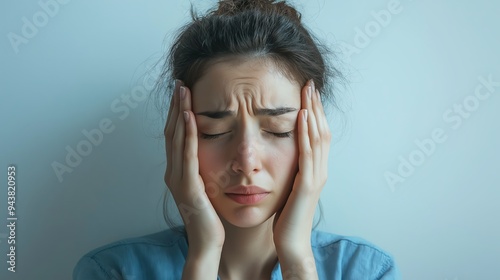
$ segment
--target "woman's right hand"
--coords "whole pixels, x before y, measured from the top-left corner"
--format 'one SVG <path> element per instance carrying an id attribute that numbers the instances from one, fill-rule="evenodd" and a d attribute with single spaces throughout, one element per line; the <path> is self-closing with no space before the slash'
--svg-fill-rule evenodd
<path id="1" fill-rule="evenodd" d="M 206 193 L 204 183 L 199 173 L 198 148 L 198 141 L 196 120 L 192 111 L 191 92 L 181 81 L 176 81 L 174 92 L 171 99 L 169 111 L 164 132 L 166 144 L 167 165 L 165 175 L 165 182 L 172 194 L 185 225 L 189 244 L 188 255 L 199 257 L 207 256 L 216 252 L 221 252 L 225 237 L 224 228 Z M 187 114 L 187 121 L 184 120 Z"/>

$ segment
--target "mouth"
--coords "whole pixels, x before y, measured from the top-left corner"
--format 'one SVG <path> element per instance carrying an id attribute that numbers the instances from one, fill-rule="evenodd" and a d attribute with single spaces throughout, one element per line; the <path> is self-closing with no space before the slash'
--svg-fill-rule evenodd
<path id="1" fill-rule="evenodd" d="M 270 192 L 260 187 L 253 185 L 246 186 L 242 185 L 239 185 L 228 188 L 225 193 L 225 194 L 234 201 L 240 204 L 255 204 L 263 200 Z"/>
<path id="2" fill-rule="evenodd" d="M 270 192 L 265 192 L 267 193 L 244 194 L 226 193 L 226 195 L 234 201 L 240 204 L 250 205 L 251 204 L 255 204 L 263 200 L 269 193 Z"/>

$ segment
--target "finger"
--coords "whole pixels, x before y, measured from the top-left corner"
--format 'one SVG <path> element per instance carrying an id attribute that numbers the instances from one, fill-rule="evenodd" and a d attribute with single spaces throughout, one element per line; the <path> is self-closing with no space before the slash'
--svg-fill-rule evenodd
<path id="1" fill-rule="evenodd" d="M 313 172 L 313 152 L 311 148 L 310 138 L 308 133 L 309 129 L 309 124 L 308 120 L 310 116 L 309 110 L 305 109 L 301 109 L 299 116 L 300 120 L 298 125 L 299 135 L 298 139 L 299 151 L 299 171 L 300 175 L 299 178 L 303 181 L 296 184 L 302 188 L 306 188 L 311 185 Z M 304 191 L 307 196 L 307 190 L 294 190 L 299 192 Z"/>
<path id="2" fill-rule="evenodd" d="M 315 91 L 315 86 L 313 81 L 311 80 L 309 87 L 310 94 L 307 105 L 308 113 L 309 113 L 308 120 L 308 128 L 311 139 L 310 140 L 312 145 L 316 145 L 320 138 L 320 136 L 317 124 L 317 117 L 316 103 L 317 103 L 316 99 L 317 99 Z M 313 146 L 310 147 L 314 148 Z"/>
<path id="3" fill-rule="evenodd" d="M 179 85 L 180 80 L 175 80 L 174 90 L 172 94 L 171 95 L 171 99 L 169 103 L 169 108 L 167 117 L 166 121 L 168 121 L 170 118 L 172 113 L 172 109 L 174 105 L 174 101 L 175 93 L 177 92 Z M 166 131 L 168 122 L 166 122 L 164 130 L 164 132 Z"/>
<path id="4" fill-rule="evenodd" d="M 329 128 L 326 119 L 326 117 L 322 109 L 321 99 L 320 98 L 319 91 L 313 86 L 312 108 L 316 122 L 316 129 L 318 133 L 318 137 L 317 141 L 314 141 L 313 148 L 315 156 L 314 161 L 314 177 L 318 182 L 322 182 L 326 176 L 326 169 L 328 158 L 328 154 L 330 138 Z"/>
<path id="5" fill-rule="evenodd" d="M 176 103 L 178 102 L 178 98 L 179 88 L 182 84 L 181 80 L 176 80 L 176 85 L 175 83 L 174 91 L 172 94 L 170 102 L 168 116 L 166 122 L 164 131 L 165 139 L 165 146 L 167 158 L 167 166 L 165 175 L 165 179 L 166 183 L 170 180 L 172 173 L 172 167 L 171 169 L 172 161 L 172 146 L 173 136 L 177 120 L 177 115 L 178 107 Z"/>
<path id="6" fill-rule="evenodd" d="M 328 131 L 328 125 L 326 121 L 326 117 L 324 113 L 322 105 L 321 98 L 317 89 L 314 89 L 314 94 L 312 102 L 312 105 L 316 119 L 317 124 L 318 132 L 321 138 L 323 138 Z"/>
<path id="7" fill-rule="evenodd" d="M 312 175 L 314 176 L 319 168 L 318 164 L 320 163 L 317 161 L 321 159 L 321 149 L 320 145 L 321 143 L 320 139 L 321 135 L 320 135 L 318 130 L 315 112 L 313 103 L 316 98 L 314 92 L 315 92 L 315 88 L 313 80 L 310 80 L 308 91 L 308 98 L 306 103 L 306 107 L 308 111 L 307 125 L 309 137 L 310 147 L 312 151 L 312 157 L 311 161 Z"/>
<path id="8" fill-rule="evenodd" d="M 316 159 L 318 168 L 315 171 L 314 177 L 317 179 L 322 188 L 325 182 L 326 183 L 328 172 L 327 168 L 328 164 L 329 152 L 331 139 L 331 135 L 330 130 L 321 100 L 321 98 L 318 90 L 315 90 L 315 97 L 313 100 L 313 106 L 315 113 L 319 133 L 320 137 L 320 144 L 318 148 L 320 151 L 320 157 Z"/>
<path id="9" fill-rule="evenodd" d="M 183 91 L 185 96 L 186 87 L 181 86 L 177 98 L 178 102 L 176 102 L 177 106 L 176 115 L 177 116 L 171 151 L 172 151 L 172 175 L 182 177 L 183 161 L 184 153 L 185 131 L 185 122 L 183 116 L 184 106 L 183 108 L 183 103 L 186 98 L 182 99 Z"/>
<path id="10" fill-rule="evenodd" d="M 186 95 L 185 99 L 183 103 L 183 117 L 186 123 L 186 132 L 185 139 L 183 169 L 184 172 L 183 177 L 188 176 L 191 178 L 197 178 L 199 173 L 198 154 L 198 144 L 197 133 L 196 120 L 192 111 L 191 110 L 191 94 L 190 90 L 186 88 Z"/>

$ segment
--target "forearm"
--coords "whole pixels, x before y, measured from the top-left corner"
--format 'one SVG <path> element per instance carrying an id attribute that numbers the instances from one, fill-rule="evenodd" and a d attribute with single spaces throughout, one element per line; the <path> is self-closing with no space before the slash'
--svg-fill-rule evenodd
<path id="1" fill-rule="evenodd" d="M 196 280 L 217 279 L 220 260 L 221 255 L 221 251 L 217 250 L 212 250 L 212 251 L 200 253 L 188 252 L 188 254 L 184 268 L 182 278 L 184 280 Z"/>

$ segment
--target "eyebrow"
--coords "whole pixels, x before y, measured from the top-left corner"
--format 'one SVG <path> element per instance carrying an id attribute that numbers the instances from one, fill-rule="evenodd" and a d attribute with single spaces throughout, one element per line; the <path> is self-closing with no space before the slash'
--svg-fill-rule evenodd
<path id="1" fill-rule="evenodd" d="M 263 108 L 257 109 L 255 114 L 258 115 L 277 116 L 296 111 L 298 110 L 296 108 L 288 107 L 280 107 L 278 108 Z M 206 111 L 198 113 L 195 114 L 197 115 L 201 115 L 214 119 L 219 119 L 224 118 L 230 116 L 234 116 L 235 112 L 230 110 L 226 110 L 224 111 Z"/>

